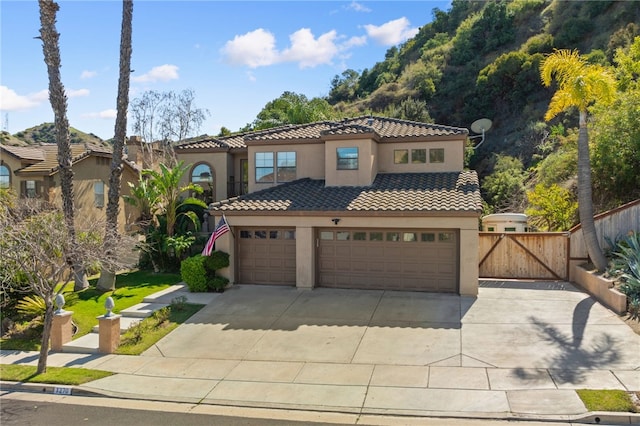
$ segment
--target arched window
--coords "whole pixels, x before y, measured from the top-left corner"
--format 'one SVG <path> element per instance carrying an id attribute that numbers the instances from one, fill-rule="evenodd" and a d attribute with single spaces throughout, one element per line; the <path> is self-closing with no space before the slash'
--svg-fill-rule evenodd
<path id="1" fill-rule="evenodd" d="M 10 170 L 9 169 L 6 165 L 2 164 L 1 166 L 0 164 L 0 188 L 10 188 L 11 182 Z"/>
<path id="2" fill-rule="evenodd" d="M 194 194 L 197 198 L 201 199 L 206 203 L 210 203 L 215 201 L 214 190 L 214 173 L 211 167 L 206 163 L 199 163 L 192 169 L 191 178 L 191 182 L 197 184 L 203 188 L 202 194 Z"/>

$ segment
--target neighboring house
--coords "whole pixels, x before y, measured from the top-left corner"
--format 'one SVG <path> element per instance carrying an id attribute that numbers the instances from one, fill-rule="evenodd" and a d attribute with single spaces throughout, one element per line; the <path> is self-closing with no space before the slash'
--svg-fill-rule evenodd
<path id="1" fill-rule="evenodd" d="M 466 129 L 379 117 L 366 116 L 335 122 L 329 121 L 287 126 L 234 136 L 192 142 L 176 148 L 177 158 L 191 165 L 190 178 L 195 181 L 208 172 L 214 201 L 208 210 L 216 221 L 224 214 L 232 230 L 216 241 L 216 248 L 230 253 L 231 265 L 225 272 L 232 283 L 286 285 L 302 288 L 324 287 L 448 292 L 476 296 L 478 285 L 478 220 L 482 208 L 477 173 L 463 169 Z"/>
<path id="2" fill-rule="evenodd" d="M 36 146 L 20 147 L 0 145 L 0 187 L 10 188 L 21 197 L 40 199 L 58 206 L 62 205 L 60 182 L 57 154 L 57 144 L 44 144 Z M 72 144 L 73 189 L 75 198 L 76 218 L 93 222 L 106 220 L 106 208 L 112 153 L 110 149 L 100 146 L 85 144 Z M 118 221 L 121 232 L 128 230 L 138 217 L 139 213 L 136 208 L 121 201 Z M 137 182 L 139 178 L 139 171 L 136 165 L 124 160 L 121 184 L 121 194 L 130 194 L 128 182 Z"/>
<path id="3" fill-rule="evenodd" d="M 485 232 L 526 232 L 530 231 L 528 224 L 528 218 L 526 214 L 520 213 L 497 213 L 483 216 L 481 220 L 482 224 L 482 230 Z"/>

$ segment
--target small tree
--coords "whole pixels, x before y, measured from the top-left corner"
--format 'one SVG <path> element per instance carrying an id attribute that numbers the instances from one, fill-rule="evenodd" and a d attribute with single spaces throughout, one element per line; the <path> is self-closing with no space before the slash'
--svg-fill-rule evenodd
<path id="1" fill-rule="evenodd" d="M 123 250 L 131 243 L 125 239 L 121 240 L 119 246 L 114 247 L 112 253 L 104 254 L 101 237 L 104 224 L 92 222 L 89 227 L 78 226 L 78 238 L 74 243 L 62 212 L 58 210 L 44 210 L 39 206 L 23 204 L 15 208 L 3 200 L 0 204 L 0 227 L 2 231 L 0 242 L 0 255 L 1 284 L 3 293 L 10 289 L 13 293 L 30 293 L 41 297 L 45 304 L 44 326 L 37 373 L 40 374 L 46 371 L 50 335 L 54 312 L 54 301 L 56 293 L 61 293 L 73 277 L 73 259 L 84 264 L 94 263 L 104 267 L 116 270 L 122 267 L 118 259 L 123 258 Z M 83 234 L 92 237 L 82 238 Z"/>
<path id="2" fill-rule="evenodd" d="M 525 211 L 533 225 L 544 231 L 565 231 L 571 228 L 575 222 L 577 207 L 577 203 L 570 191 L 555 184 L 548 186 L 541 184 L 537 184 L 533 190 L 527 192 L 527 196 L 530 206 Z"/>

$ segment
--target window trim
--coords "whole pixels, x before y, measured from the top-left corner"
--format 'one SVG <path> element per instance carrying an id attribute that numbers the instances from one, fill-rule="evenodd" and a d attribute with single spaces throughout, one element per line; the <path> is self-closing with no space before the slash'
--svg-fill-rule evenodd
<path id="1" fill-rule="evenodd" d="M 105 185 L 103 181 L 99 180 L 101 181 L 95 181 L 93 186 L 94 194 L 94 207 L 99 208 L 104 208 Z M 101 189 L 101 192 L 96 191 L 100 185 Z"/>
<path id="2" fill-rule="evenodd" d="M 275 163 L 276 167 L 275 174 L 275 178 L 276 182 L 282 183 L 287 182 L 291 182 L 297 179 L 297 155 L 296 151 L 277 151 L 275 157 Z M 280 157 L 281 153 L 284 156 L 291 154 L 293 154 L 293 166 L 280 166 Z M 281 174 L 281 170 L 283 171 L 292 172 L 293 178 L 291 179 L 280 179 Z M 286 162 L 290 159 L 286 158 L 282 160 Z"/>
<path id="3" fill-rule="evenodd" d="M 6 174 L 4 174 L 0 173 L 0 184 L 0 188 L 11 188 L 12 179 L 11 178 L 11 171 L 7 164 L 2 163 L 4 164 L 0 164 L 0 170 L 6 170 Z M 2 185 L 3 180 L 2 179 L 5 175 L 7 179 L 6 182 L 6 186 Z"/>
<path id="4" fill-rule="evenodd" d="M 337 170 L 359 170 L 359 147 L 336 147 L 336 164 Z M 348 150 L 351 152 L 355 149 L 355 157 L 345 156 L 348 153 L 341 154 L 341 150 L 344 151 Z"/>
<path id="5" fill-rule="evenodd" d="M 270 184 L 276 182 L 275 177 L 275 169 L 274 164 L 276 156 L 275 156 L 273 151 L 259 151 L 254 153 L 254 179 L 256 184 Z M 271 166 L 265 165 L 258 165 L 258 154 L 266 156 L 267 154 L 271 154 Z M 262 180 L 258 178 L 258 170 L 260 169 L 271 170 L 271 173 L 267 173 L 261 176 L 267 176 L 271 174 L 271 180 Z M 266 164 L 267 159 L 262 159 L 260 164 Z"/>
<path id="6" fill-rule="evenodd" d="M 429 151 L 429 163 L 435 163 L 440 164 L 445 163 L 445 152 L 444 148 L 430 148 Z"/>

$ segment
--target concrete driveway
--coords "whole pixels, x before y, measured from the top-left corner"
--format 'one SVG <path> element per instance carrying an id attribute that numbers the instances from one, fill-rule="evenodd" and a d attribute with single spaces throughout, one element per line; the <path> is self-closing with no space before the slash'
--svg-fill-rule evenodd
<path id="1" fill-rule="evenodd" d="M 361 373 L 367 380 L 385 376 L 389 366 L 404 367 L 393 370 L 398 380 L 426 381 L 455 387 L 455 380 L 443 369 L 430 370 L 424 367 L 470 367 L 462 376 L 465 386 L 487 388 L 493 367 L 504 377 L 494 377 L 496 384 L 501 380 L 556 387 L 589 385 L 595 371 L 636 371 L 634 377 L 640 381 L 640 338 L 613 313 L 568 283 L 554 282 L 493 281 L 482 280 L 478 298 L 432 293 L 322 289 L 303 291 L 287 287 L 255 286 L 235 286 L 222 294 L 206 307 L 143 355 L 148 356 L 226 360 L 232 370 L 239 361 L 253 365 L 264 374 L 288 374 L 277 369 L 288 362 L 288 371 L 297 378 L 324 375 L 322 364 L 344 365 L 344 371 L 337 375 Z M 619 381 L 603 373 L 599 380 L 602 386 L 619 386 Z"/>

